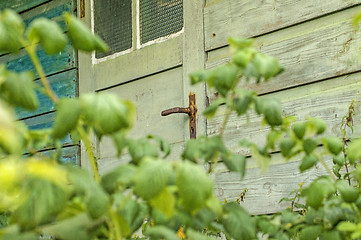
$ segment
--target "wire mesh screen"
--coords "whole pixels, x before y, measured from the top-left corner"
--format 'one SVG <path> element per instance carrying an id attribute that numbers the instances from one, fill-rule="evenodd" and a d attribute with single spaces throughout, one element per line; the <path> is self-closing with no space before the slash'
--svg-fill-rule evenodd
<path id="1" fill-rule="evenodd" d="M 94 0 L 94 30 L 109 46 L 109 51 L 105 53 L 96 53 L 96 58 L 99 58 L 113 54 L 113 53 L 123 51 L 132 47 L 132 0 Z"/>
<path id="2" fill-rule="evenodd" d="M 141 44 L 145 43 L 152 40 L 175 33 L 179 31 L 183 28 L 183 0 L 140 0 L 140 40 Z"/>

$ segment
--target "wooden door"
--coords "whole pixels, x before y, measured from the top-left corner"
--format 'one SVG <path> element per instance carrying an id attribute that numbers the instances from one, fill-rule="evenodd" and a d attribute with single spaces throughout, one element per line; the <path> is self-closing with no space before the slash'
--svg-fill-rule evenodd
<path id="1" fill-rule="evenodd" d="M 161 0 L 151 1 L 133 0 L 125 1 L 107 1 L 107 4 L 120 4 L 124 11 L 129 11 L 130 20 L 122 20 L 131 25 L 130 31 L 124 24 L 121 28 L 125 35 L 132 35 L 131 42 L 118 47 L 119 51 L 112 49 L 112 54 L 99 57 L 95 55 L 90 56 L 79 52 L 79 77 L 80 95 L 86 92 L 112 92 L 123 98 L 133 101 L 137 108 L 136 124 L 130 135 L 135 138 L 141 137 L 151 133 L 167 139 L 173 147 L 173 157 L 179 156 L 185 140 L 189 138 L 188 121 L 188 116 L 184 114 L 176 114 L 165 117 L 161 117 L 161 111 L 170 108 L 188 106 L 188 95 L 190 91 L 195 93 L 198 107 L 197 128 L 198 134 L 205 135 L 205 121 L 200 114 L 205 104 L 205 85 L 194 88 L 189 87 L 188 74 L 193 71 L 204 68 L 205 57 L 203 35 L 203 1 Z M 183 20 L 182 26 L 169 34 L 152 40 L 140 36 L 142 29 L 148 27 L 141 25 L 145 18 L 140 20 L 141 13 L 140 9 L 143 2 L 151 4 L 158 4 L 162 7 L 170 7 L 181 4 L 183 9 L 181 16 Z M 103 10 L 97 10 L 101 1 L 97 0 L 98 6 L 94 5 L 94 1 L 78 1 L 80 10 L 79 15 L 88 26 L 96 29 L 98 24 L 94 21 L 105 21 L 109 18 L 114 18 L 108 24 L 113 24 L 121 16 L 109 16 L 105 11 L 113 11 L 104 6 Z M 105 139 L 100 143 L 93 144 L 97 154 L 99 171 L 103 173 L 117 165 L 121 164 L 122 160 L 115 157 L 116 153 L 109 139 Z M 118 36 L 119 32 L 115 28 L 113 32 L 109 32 L 111 41 L 121 41 L 122 37 Z M 163 17 L 162 21 L 172 20 L 171 15 L 169 20 Z M 82 164 L 87 165 L 83 158 Z M 128 16 L 124 12 L 122 16 Z"/>

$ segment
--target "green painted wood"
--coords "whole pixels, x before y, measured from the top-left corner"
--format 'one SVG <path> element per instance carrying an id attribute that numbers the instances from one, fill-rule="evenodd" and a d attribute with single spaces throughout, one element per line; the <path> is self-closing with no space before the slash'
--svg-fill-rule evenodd
<path id="1" fill-rule="evenodd" d="M 49 113 L 31 118 L 25 119 L 24 122 L 29 128 L 29 129 L 36 130 L 50 128 L 52 127 L 54 121 L 55 113 L 53 112 L 51 112 Z M 70 134 L 69 134 L 61 140 L 62 145 L 73 145 Z"/>
<path id="2" fill-rule="evenodd" d="M 80 162 L 79 155 L 79 146 L 75 145 L 77 146 L 71 146 L 62 148 L 62 155 L 61 159 L 62 163 L 67 164 L 78 166 Z M 42 151 L 41 154 L 43 154 L 49 157 L 53 157 L 56 152 L 56 150 L 49 150 L 45 151 Z"/>
<path id="3" fill-rule="evenodd" d="M 71 69 L 76 67 L 75 54 L 73 49 L 71 45 L 67 44 L 64 50 L 58 54 L 52 55 L 50 56 L 45 54 L 45 53 L 41 48 L 36 52 L 41 63 L 46 75 L 55 74 L 55 73 Z M 34 72 L 36 77 L 38 77 L 37 73 L 33 69 L 33 65 L 29 57 L 25 52 L 26 51 L 22 51 L 17 55 L 7 55 L 0 57 L 0 63 L 4 63 L 6 62 L 8 69 L 13 70 L 19 72 L 30 70 Z"/>
<path id="4" fill-rule="evenodd" d="M 227 37 L 241 37 L 248 38 L 257 36 L 307 21 L 313 19 L 360 4 L 361 0 L 329 0 L 325 1 L 303 0 L 289 0 L 285 1 L 267 0 L 262 1 L 248 0 L 207 0 L 204 12 L 204 22 L 205 26 L 204 30 L 206 50 L 211 50 L 228 44 Z"/>
<path id="5" fill-rule="evenodd" d="M 37 7 L 21 14 L 22 18 L 23 18 L 26 25 L 29 25 L 30 22 L 37 18 L 42 17 L 56 21 L 63 28 L 61 29 L 65 29 L 65 22 L 62 16 L 64 12 L 73 12 L 75 6 L 73 0 L 55 0 L 57 1 L 52 1 L 48 3 Z"/>
<path id="6" fill-rule="evenodd" d="M 29 9 L 46 2 L 48 2 L 51 0 L 2 0 L 0 3 L 0 10 L 2 10 L 6 8 L 10 8 L 16 10 L 14 11 L 20 12 Z"/>
<path id="7" fill-rule="evenodd" d="M 77 96 L 78 89 L 77 84 L 77 78 L 76 69 L 64 72 L 52 76 L 48 78 L 52 88 L 58 97 L 64 97 L 73 98 Z M 54 110 L 54 105 L 52 101 L 45 95 L 41 93 L 37 92 L 37 94 L 39 101 L 39 108 L 34 111 L 29 111 L 19 108 L 16 109 L 16 112 L 18 119 L 21 119 L 45 113 Z M 40 85 L 41 85 L 40 79 L 35 82 Z"/>

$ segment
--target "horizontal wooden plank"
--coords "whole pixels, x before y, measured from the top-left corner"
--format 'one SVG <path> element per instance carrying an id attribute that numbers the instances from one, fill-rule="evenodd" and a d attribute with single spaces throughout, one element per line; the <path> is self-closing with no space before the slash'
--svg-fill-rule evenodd
<path id="1" fill-rule="evenodd" d="M 184 128 L 187 124 L 188 120 L 188 116 L 185 114 L 176 114 L 164 117 L 161 116 L 161 111 L 174 107 L 182 107 L 184 99 L 183 93 L 182 68 L 178 68 L 167 71 L 112 88 L 105 91 L 117 94 L 120 98 L 131 100 L 135 105 L 137 109 L 137 115 L 135 125 L 129 135 L 134 138 L 144 137 L 148 134 L 154 134 L 165 138 L 171 143 L 175 143 L 184 141 Z M 100 158 L 107 158 L 116 156 L 116 152 L 110 139 L 104 139 L 100 145 Z"/>
<path id="2" fill-rule="evenodd" d="M 2 10 L 6 8 L 10 8 L 16 10 L 14 11 L 20 12 L 29 9 L 46 2 L 51 1 L 49 0 L 2 0 L 0 3 L 0 10 Z"/>
<path id="3" fill-rule="evenodd" d="M 75 54 L 73 49 L 71 45 L 67 44 L 64 50 L 57 54 L 49 56 L 43 50 L 39 49 L 37 52 L 38 57 L 41 63 L 46 75 L 54 74 L 63 71 L 71 69 L 76 67 Z M 6 63 L 9 70 L 13 70 L 19 72 L 30 70 L 34 71 L 36 78 L 38 75 L 33 68 L 34 68 L 29 56 L 28 56 L 23 49 L 19 54 L 11 55 L 5 55 L 0 58 L 0 63 Z"/>
<path id="4" fill-rule="evenodd" d="M 46 114 L 30 118 L 23 120 L 24 122 L 29 128 L 30 129 L 36 130 L 41 129 L 51 128 L 53 124 L 55 115 L 54 111 Z M 70 134 L 69 134 L 61 140 L 62 145 L 73 145 Z"/>
<path id="5" fill-rule="evenodd" d="M 74 146 L 66 147 L 62 148 L 62 154 L 61 161 L 65 164 L 69 164 L 77 166 L 79 166 L 80 162 L 79 147 L 78 145 Z M 43 154 L 49 157 L 52 157 L 53 154 L 55 154 L 56 150 L 50 150 L 46 151 L 40 152 L 40 154 Z"/>
<path id="6" fill-rule="evenodd" d="M 229 202 L 239 200 L 240 195 L 246 187 L 248 190 L 242 203 L 240 204 L 251 214 L 271 214 L 288 208 L 292 204 L 289 202 L 278 202 L 285 197 L 290 197 L 289 194 L 298 188 L 301 182 L 305 184 L 304 187 L 308 185 L 313 180 L 322 175 L 327 175 L 326 171 L 321 164 L 318 164 L 313 168 L 303 173 L 300 173 L 298 168 L 300 164 L 300 160 L 302 156 L 298 156 L 292 161 L 286 163 L 281 157 L 280 154 L 272 154 L 272 161 L 273 163 L 266 173 L 262 174 L 258 168 L 252 168 L 247 170 L 246 175 L 242 180 L 240 174 L 231 172 L 228 171 L 223 164 L 218 164 L 217 166 L 211 175 L 215 182 L 215 195 L 222 201 L 226 199 Z M 327 165 L 332 166 L 332 160 L 326 159 Z M 252 164 L 255 160 L 249 158 L 248 163 Z"/>
<path id="7" fill-rule="evenodd" d="M 209 50 L 221 47 L 227 45 L 227 40 L 228 36 L 249 38 L 267 33 L 290 26 L 334 12 L 343 9 L 360 4 L 361 0 L 335 0 L 321 1 L 305 0 L 301 1 L 297 0 L 281 1 L 268 0 L 264 1 L 245 0 L 207 0 L 206 6 L 204 10 L 205 40 L 206 49 Z"/>
<path id="8" fill-rule="evenodd" d="M 65 22 L 62 16 L 64 12 L 70 12 L 72 13 L 75 7 L 74 1 L 72 0 L 55 0 L 57 1 L 52 1 L 46 4 L 41 5 L 28 11 L 21 14 L 21 16 L 24 20 L 25 24 L 27 25 L 32 21 L 37 18 L 42 17 L 56 21 L 64 30 L 65 28 Z"/>
<path id="9" fill-rule="evenodd" d="M 288 88 L 357 71 L 360 69 L 361 58 L 359 54 L 361 31 L 354 32 L 351 23 L 351 16 L 358 12 L 360 8 L 352 8 L 347 10 L 312 21 L 263 36 L 256 39 L 256 46 L 263 52 L 277 57 L 285 68 L 286 71 L 271 81 L 260 86 L 251 83 L 246 87 L 257 90 L 260 94 Z M 213 68 L 230 60 L 230 55 L 228 47 L 212 51 L 208 55 L 207 68 Z"/>
<path id="10" fill-rule="evenodd" d="M 95 85 L 96 90 L 102 89 L 149 75 L 169 69 L 178 66 L 182 65 L 182 50 L 183 34 L 175 38 L 170 39 L 161 43 L 153 44 L 140 49 L 138 49 L 124 55 L 119 56 L 113 59 L 106 60 L 93 65 L 94 78 L 96 86 Z M 88 81 L 85 78 L 84 81 Z"/>
<path id="11" fill-rule="evenodd" d="M 295 116 L 300 120 L 304 120 L 306 116 L 310 116 L 323 119 L 327 124 L 328 128 L 325 134 L 328 135 L 342 136 L 340 129 L 343 116 L 347 114 L 348 106 L 354 99 L 356 103 L 354 129 L 353 137 L 361 135 L 361 122 L 355 119 L 361 119 L 361 107 L 359 103 L 361 102 L 361 83 L 359 80 L 361 77 L 361 73 L 349 75 L 300 87 L 267 95 L 266 97 L 272 97 L 280 100 L 282 104 L 283 112 L 285 116 Z M 248 119 L 244 116 L 240 118 L 233 114 L 231 116 L 224 134 L 224 140 L 227 146 L 232 149 L 241 153 L 248 154 L 248 150 L 239 148 L 239 141 L 245 138 L 258 144 L 264 144 L 266 135 L 270 129 L 260 127 L 261 119 L 256 113 L 252 112 L 248 115 Z M 218 111 L 215 117 L 208 122 L 208 135 L 217 134 L 222 126 L 225 112 L 223 108 Z"/>
<path id="12" fill-rule="evenodd" d="M 50 76 L 48 79 L 50 83 L 53 90 L 58 97 L 64 97 L 73 98 L 77 96 L 78 89 L 77 84 L 77 77 L 76 70 L 72 70 L 64 72 L 54 75 Z M 54 103 L 45 95 L 37 91 L 37 95 L 39 102 L 39 107 L 34 111 L 28 111 L 20 108 L 16 108 L 16 112 L 18 119 L 21 119 L 36 115 L 42 114 L 54 110 Z M 37 80 L 36 83 L 41 85 L 40 80 Z"/>

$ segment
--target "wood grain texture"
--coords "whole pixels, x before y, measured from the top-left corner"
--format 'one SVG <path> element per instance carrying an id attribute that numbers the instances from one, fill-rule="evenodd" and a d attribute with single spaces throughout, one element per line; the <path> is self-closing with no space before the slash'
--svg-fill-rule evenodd
<path id="1" fill-rule="evenodd" d="M 130 100 L 135 104 L 137 111 L 136 121 L 134 126 L 130 133 L 130 137 L 135 138 L 146 137 L 149 133 L 163 137 L 171 143 L 184 142 L 184 137 L 185 133 L 184 126 L 187 126 L 189 117 L 185 114 L 175 114 L 168 116 L 162 117 L 160 112 L 166 109 L 174 107 L 183 107 L 183 93 L 182 68 L 177 68 L 157 74 L 106 90 L 105 92 L 115 93 L 122 98 Z M 100 159 L 105 158 L 114 157 L 116 152 L 110 139 L 104 139 L 100 144 L 98 155 Z"/>
<path id="2" fill-rule="evenodd" d="M 30 129 L 36 130 L 40 129 L 44 129 L 52 127 L 54 121 L 55 113 L 53 112 L 51 112 L 46 114 L 30 118 L 24 120 L 24 122 L 29 128 Z M 69 134 L 61 140 L 62 145 L 73 145 L 70 134 Z M 48 147 L 51 148 L 51 146 Z"/>
<path id="3" fill-rule="evenodd" d="M 71 69 L 76 67 L 75 53 L 71 45 L 67 44 L 64 50 L 57 54 L 49 56 L 45 54 L 45 53 L 41 48 L 36 52 L 41 63 L 46 75 L 54 74 L 63 71 Z M 13 70 L 19 72 L 26 71 L 30 70 L 34 72 L 35 76 L 38 77 L 33 68 L 33 65 L 28 55 L 22 50 L 19 54 L 15 55 L 7 55 L 0 57 L 0 63 L 6 63 L 9 70 Z"/>
<path id="4" fill-rule="evenodd" d="M 267 172 L 262 175 L 258 168 L 251 168 L 247 170 L 246 175 L 242 180 L 238 173 L 229 172 L 223 164 L 219 164 L 212 173 L 212 177 L 215 182 L 215 195 L 222 201 L 226 199 L 229 202 L 237 200 L 244 189 L 248 188 L 244 201 L 240 204 L 251 214 L 271 214 L 285 209 L 290 206 L 290 202 L 278 202 L 285 197 L 289 197 L 290 192 L 296 190 L 301 182 L 306 186 L 313 180 L 322 175 L 327 175 L 326 171 L 321 164 L 318 164 L 313 168 L 301 174 L 298 169 L 302 156 L 298 156 L 292 161 L 287 163 L 281 160 L 280 154 L 273 154 L 272 159 L 275 163 L 271 165 Z M 328 159 L 327 162 L 330 167 L 332 163 L 332 160 Z M 252 164 L 255 160 L 250 159 L 247 160 Z"/>
<path id="5" fill-rule="evenodd" d="M 127 54 L 93 65 L 94 78 L 96 86 L 95 85 L 96 90 L 102 89 L 149 75 L 182 65 L 182 43 L 183 39 L 181 35 L 177 37 L 161 43 L 150 45 Z"/>
<path id="6" fill-rule="evenodd" d="M 263 36 L 256 39 L 256 46 L 263 52 L 277 57 L 285 68 L 286 71 L 268 83 L 258 86 L 254 84 L 247 85 L 248 88 L 254 89 L 261 93 L 265 93 L 297 86 L 304 84 L 358 71 L 361 65 L 361 58 L 359 52 L 361 35 L 360 31 L 354 32 L 351 23 L 351 17 L 360 9 L 356 8 L 353 8 L 312 21 Z M 228 47 L 209 52 L 208 58 L 207 68 L 213 68 L 230 60 L 230 55 Z"/>
<path id="7" fill-rule="evenodd" d="M 77 96 L 77 79 L 76 70 L 72 70 L 64 72 L 54 75 L 50 76 L 48 79 L 53 90 L 58 97 L 64 97 L 73 98 Z M 34 111 L 28 111 L 20 108 L 16 108 L 16 112 L 18 119 L 21 119 L 45 113 L 50 111 L 54 111 L 55 109 L 53 102 L 45 95 L 37 91 L 37 95 L 39 102 L 39 107 Z M 41 86 L 40 79 L 35 82 Z"/>
<path id="8" fill-rule="evenodd" d="M 227 45 L 227 40 L 228 36 L 249 38 L 267 33 L 290 26 L 337 11 L 360 4 L 361 0 L 333 0 L 323 1 L 301 0 L 289 0 L 285 1 L 267 0 L 207 0 L 206 6 L 204 11 L 205 39 L 206 49 L 209 50 L 221 47 Z"/>
<path id="9" fill-rule="evenodd" d="M 361 81 L 360 83 L 361 73 L 358 73 L 312 84 L 284 91 L 274 93 L 264 96 L 279 99 L 281 102 L 284 116 L 295 116 L 302 121 L 308 116 L 320 118 L 324 120 L 327 124 L 328 128 L 325 134 L 340 136 L 342 135 L 339 129 L 344 115 L 346 115 L 348 107 L 352 100 L 356 101 L 356 107 L 353 138 L 361 135 L 361 122 L 355 119 L 361 119 L 361 108 L 360 104 L 361 100 Z M 224 139 L 227 146 L 234 150 L 245 154 L 249 154 L 248 150 L 239 147 L 239 141 L 245 138 L 258 144 L 264 144 L 266 135 L 270 129 L 260 127 L 261 119 L 255 112 L 249 112 L 248 121 L 245 116 L 241 117 L 232 114 L 224 134 Z M 223 122 L 225 111 L 221 108 L 214 118 L 208 122 L 208 135 L 218 134 Z"/>
<path id="10" fill-rule="evenodd" d="M 46 2 L 48 2 L 51 0 L 2 0 L 0 3 L 0 10 L 2 10 L 6 8 L 10 8 L 16 10 L 14 11 L 20 12 L 29 9 Z"/>

